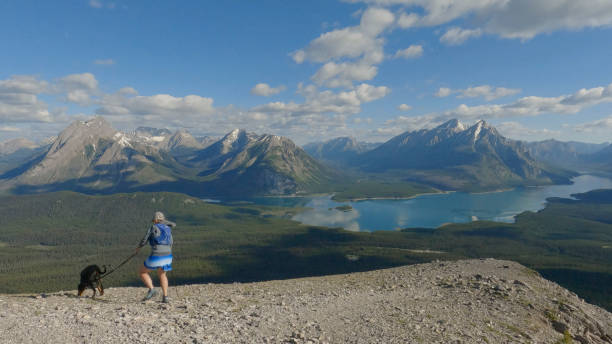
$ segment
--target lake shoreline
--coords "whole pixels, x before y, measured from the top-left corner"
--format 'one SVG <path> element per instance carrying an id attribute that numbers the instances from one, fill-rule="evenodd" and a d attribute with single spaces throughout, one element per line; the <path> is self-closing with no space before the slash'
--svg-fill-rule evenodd
<path id="1" fill-rule="evenodd" d="M 512 188 L 498 189 L 490 191 L 476 192 L 468 192 L 466 193 L 477 195 L 491 194 L 512 191 L 517 189 L 517 187 L 514 187 Z M 563 184 L 558 184 L 561 185 L 565 185 Z M 535 187 L 539 187 L 541 186 L 537 186 Z"/>
<path id="2" fill-rule="evenodd" d="M 326 194 L 311 198 L 304 198 L 301 206 L 309 209 L 292 219 L 303 224 L 349 228 L 358 228 L 365 231 L 394 230 L 396 228 L 438 228 L 453 224 L 467 223 L 474 221 L 493 221 L 505 223 L 515 223 L 516 216 L 526 211 L 538 211 L 546 207 L 547 199 L 552 197 L 569 198 L 574 194 L 601 188 L 612 188 L 612 180 L 591 175 L 582 175 L 574 178 L 572 184 L 551 185 L 534 188 L 524 188 L 520 187 L 476 193 L 453 191 L 429 192 L 403 197 L 388 197 L 356 198 L 349 200 L 338 200 L 333 198 L 334 194 Z M 336 207 L 348 204 L 354 209 L 350 212 L 341 212 Z"/>
<path id="3" fill-rule="evenodd" d="M 288 198 L 288 199 L 295 198 L 306 198 L 327 197 L 336 202 L 342 203 L 343 202 L 357 202 L 373 200 L 404 200 L 413 199 L 421 196 L 449 194 L 458 192 L 460 191 L 444 191 L 434 192 L 420 193 L 409 196 L 389 197 L 365 197 L 346 199 L 333 199 L 335 193 L 326 193 L 304 194 L 278 195 L 270 195 L 260 196 L 263 198 L 279 199 Z"/>
<path id="4" fill-rule="evenodd" d="M 410 196 L 390 197 L 368 197 L 337 200 L 333 198 L 333 193 L 331 200 L 338 202 L 358 202 L 374 200 L 408 200 L 417 198 L 422 196 L 435 195 L 452 194 L 459 191 L 441 191 L 439 192 L 435 192 L 421 193 Z"/>

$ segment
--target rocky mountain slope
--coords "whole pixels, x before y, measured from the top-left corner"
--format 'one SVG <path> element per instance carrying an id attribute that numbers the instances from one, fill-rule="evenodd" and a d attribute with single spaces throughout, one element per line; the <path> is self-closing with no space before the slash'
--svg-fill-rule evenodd
<path id="1" fill-rule="evenodd" d="M 248 133 L 244 130 L 236 129 L 218 141 L 197 153 L 188 163 L 192 167 L 201 171 L 199 175 L 215 175 L 228 182 L 227 187 L 239 188 L 252 188 L 259 191 L 266 190 L 272 194 L 285 194 L 298 192 L 306 186 L 329 181 L 334 175 L 333 171 L 323 166 L 290 140 L 280 136 L 266 134 L 262 135 Z"/>
<path id="2" fill-rule="evenodd" d="M 138 127 L 130 136 L 132 139 L 146 144 L 154 146 L 163 151 L 168 152 L 176 158 L 183 157 L 191 154 L 206 147 L 211 144 L 207 137 L 200 141 L 194 137 L 187 131 L 183 129 L 177 131 L 173 133 L 167 129 L 162 129 L 147 127 Z"/>
<path id="3" fill-rule="evenodd" d="M 212 284 L 171 287 L 171 304 L 162 304 L 158 299 L 141 303 L 145 288 L 111 288 L 95 300 L 87 297 L 77 298 L 74 291 L 34 295 L 0 295 L 0 329 L 4 343 L 116 343 L 120 342 L 143 343 L 405 343 L 612 343 L 612 314 L 585 302 L 569 291 L 540 277 L 533 271 L 513 262 L 487 259 L 450 262 L 439 262 L 343 275 L 241 284 Z"/>
<path id="4" fill-rule="evenodd" d="M 315 142 L 304 145 L 304 150 L 316 159 L 322 160 L 336 164 L 345 164 L 349 163 L 357 157 L 358 155 L 378 147 L 381 144 L 375 143 L 360 142 L 352 137 L 340 137 L 323 142 Z"/>
<path id="5" fill-rule="evenodd" d="M 451 120 L 435 128 L 403 133 L 395 137 L 378 147 L 360 156 L 356 165 L 367 171 L 380 172 L 394 171 L 413 179 L 450 189 L 474 188 L 485 189 L 509 187 L 523 185 L 537 185 L 568 182 L 568 173 L 547 168 L 533 159 L 524 143 L 506 138 L 484 121 L 479 121 L 469 128 L 457 120 Z"/>
<path id="6" fill-rule="evenodd" d="M 563 142 L 552 139 L 550 140 L 526 143 L 530 153 L 537 160 L 564 168 L 579 169 L 584 169 L 584 164 L 589 162 L 589 157 L 610 145 L 607 143 L 595 144 L 571 141 Z"/>
<path id="7" fill-rule="evenodd" d="M 178 130 L 173 134 L 169 136 L 161 143 L 160 148 L 169 152 L 175 157 L 179 157 L 188 155 L 192 154 L 197 151 L 203 149 L 207 146 L 205 143 L 199 141 L 188 132 L 185 130 Z"/>
<path id="8" fill-rule="evenodd" d="M 608 144 L 603 148 L 594 153 L 584 156 L 582 160 L 583 160 L 584 164 L 597 171 L 603 171 L 608 173 L 612 173 L 612 144 Z"/>
<path id="9" fill-rule="evenodd" d="M 119 191 L 131 184 L 145 184 L 177 180 L 170 171 L 164 171 L 163 166 L 171 166 L 175 163 L 172 158 L 152 146 L 133 140 L 127 135 L 112 128 L 110 124 L 100 116 L 87 121 L 75 121 L 58 136 L 44 154 L 24 166 L 24 172 L 15 177 L 11 182 L 24 190 L 30 190 L 39 192 L 53 190 L 57 188 L 79 190 Z"/>
<path id="10" fill-rule="evenodd" d="M 20 166 L 0 175 L 0 189 L 21 193 L 30 193 L 63 190 L 102 193 L 140 191 L 174 191 L 187 192 L 197 196 L 222 196 L 235 195 L 290 194 L 302 191 L 312 185 L 327 181 L 333 177 L 333 172 L 316 161 L 287 138 L 271 135 L 256 135 L 237 129 L 214 143 L 205 137 L 200 141 L 182 129 L 172 134 L 169 130 L 142 127 L 131 133 L 125 133 L 115 130 L 102 116 L 86 121 L 75 121 L 58 136 L 48 148 L 40 153 L 23 159 Z"/>
<path id="11" fill-rule="evenodd" d="M 19 138 L 1 142 L 0 143 L 0 156 L 4 156 L 12 154 L 20 150 L 31 150 L 35 149 L 39 147 L 39 145 L 27 139 L 23 138 Z"/>
<path id="12" fill-rule="evenodd" d="M 23 163 L 41 152 L 47 145 L 47 143 L 38 144 L 24 138 L 19 138 L 6 141 L 0 143 L 0 175 L 23 164 Z"/>

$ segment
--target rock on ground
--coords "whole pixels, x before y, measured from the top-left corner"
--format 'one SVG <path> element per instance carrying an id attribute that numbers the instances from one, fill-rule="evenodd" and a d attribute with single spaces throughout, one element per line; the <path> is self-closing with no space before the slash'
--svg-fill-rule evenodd
<path id="1" fill-rule="evenodd" d="M 564 288 L 542 278 L 535 272 L 517 263 L 490 259 L 432 263 L 352 274 L 241 284 L 208 284 L 171 287 L 171 304 L 164 304 L 157 300 L 141 302 L 146 288 L 111 288 L 100 298 L 77 297 L 75 291 L 35 295 L 0 295 L 0 342 L 5 343 L 571 343 L 612 343 L 612 314 L 598 307 L 589 304 Z"/>

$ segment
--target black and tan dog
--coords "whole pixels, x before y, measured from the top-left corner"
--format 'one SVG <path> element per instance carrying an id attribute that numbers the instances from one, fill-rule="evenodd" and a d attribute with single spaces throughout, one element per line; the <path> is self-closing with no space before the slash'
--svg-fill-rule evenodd
<path id="1" fill-rule="evenodd" d="M 96 289 L 99 291 L 101 296 L 104 295 L 104 288 L 102 284 L 101 277 L 106 271 L 106 265 L 103 272 L 97 265 L 90 265 L 81 271 L 80 282 L 78 286 L 78 296 L 81 296 L 85 289 L 89 287 L 93 290 L 93 294 L 92 298 L 95 298 L 96 294 Z"/>

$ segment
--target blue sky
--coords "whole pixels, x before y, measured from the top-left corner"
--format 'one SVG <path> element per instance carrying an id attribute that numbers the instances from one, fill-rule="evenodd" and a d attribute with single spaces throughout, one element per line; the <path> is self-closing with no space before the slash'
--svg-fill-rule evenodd
<path id="1" fill-rule="evenodd" d="M 260 133 L 272 133 L 287 136 L 301 144 L 341 136 L 354 136 L 361 140 L 381 141 L 408 130 L 434 126 L 453 117 L 469 124 L 483 118 L 511 138 L 527 140 L 555 139 L 595 142 L 610 141 L 612 128 L 612 0 L 575 1 L 571 0 L 392 0 L 226 1 L 204 2 L 75 0 L 50 2 L 28 1 L 4 1 L 0 5 L 0 141 L 18 137 L 41 139 L 56 134 L 73 120 L 102 115 L 119 129 L 130 130 L 142 125 L 175 129 L 186 128 L 196 135 L 221 135 L 237 127 Z"/>

